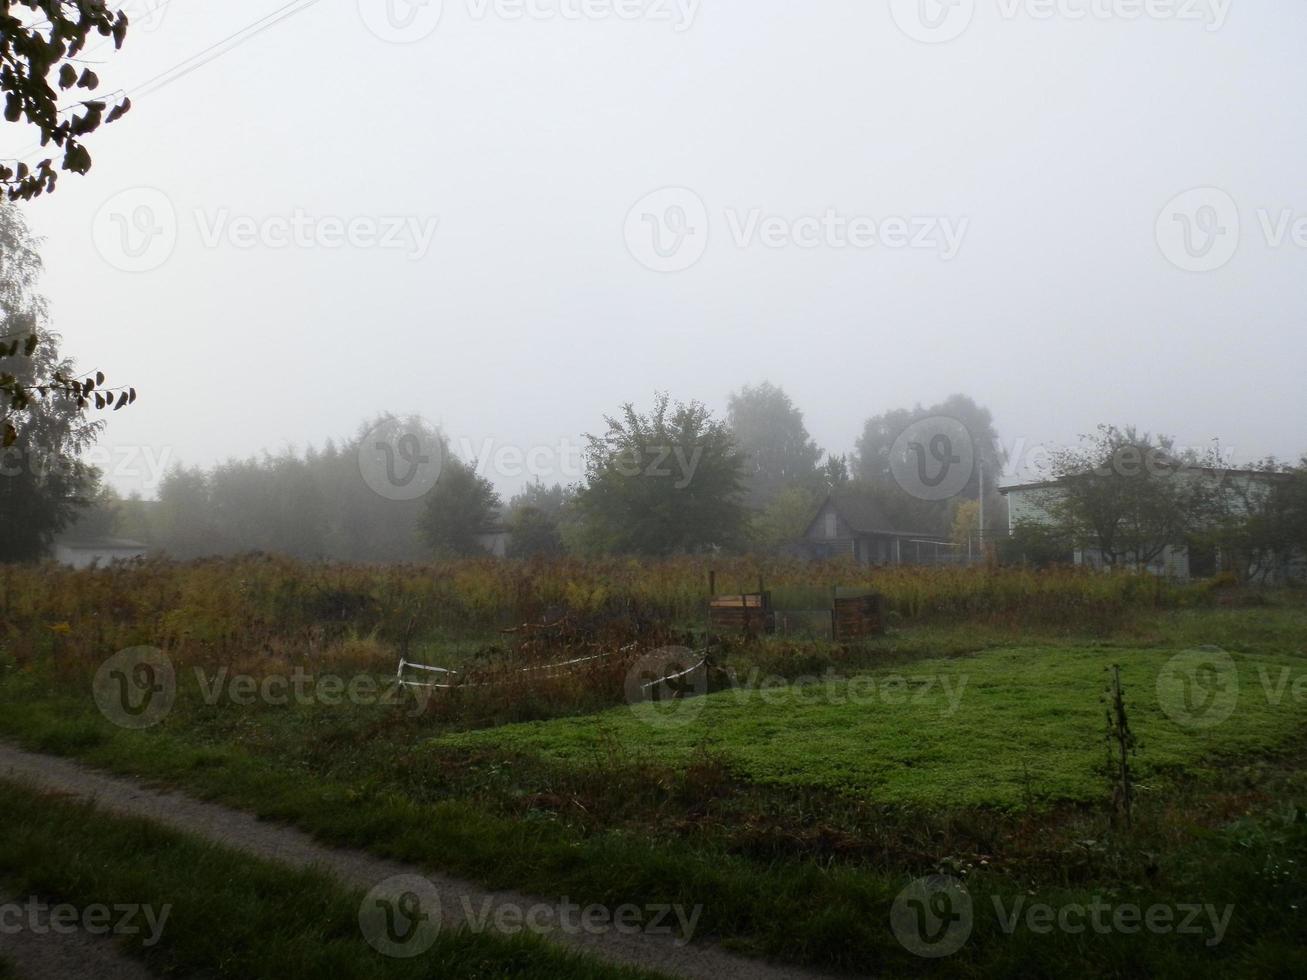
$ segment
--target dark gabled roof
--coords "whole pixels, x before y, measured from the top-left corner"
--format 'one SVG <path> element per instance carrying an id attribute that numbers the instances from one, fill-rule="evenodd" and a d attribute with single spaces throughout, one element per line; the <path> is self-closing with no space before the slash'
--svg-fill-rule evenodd
<path id="1" fill-rule="evenodd" d="M 878 501 L 868 492 L 857 490 L 836 490 L 829 493 L 804 531 L 805 537 L 821 514 L 827 502 L 831 503 L 838 514 L 855 533 L 931 538 L 939 536 L 920 531 L 896 529 Z"/>
<path id="2" fill-rule="evenodd" d="M 1042 489 L 1051 488 L 1057 486 L 1059 481 L 1044 481 L 998 487 L 997 490 L 1002 495 L 1006 495 L 1010 492 L 1037 489 Z"/>
<path id="3" fill-rule="evenodd" d="M 836 491 L 830 494 L 830 499 L 837 512 L 852 529 L 860 533 L 870 533 L 880 531 L 888 531 L 891 527 L 891 523 L 878 501 L 865 493 Z"/>
<path id="4" fill-rule="evenodd" d="M 1219 477 L 1237 475 L 1278 480 L 1283 480 L 1291 475 L 1283 472 L 1233 467 L 1225 468 L 1218 468 L 1203 466 L 1189 466 L 1182 463 L 1179 466 L 1180 471 L 1198 472 Z M 1016 491 L 1054 488 L 1081 474 L 1073 474 L 1056 479 L 998 487 L 998 492 L 1003 495 Z"/>

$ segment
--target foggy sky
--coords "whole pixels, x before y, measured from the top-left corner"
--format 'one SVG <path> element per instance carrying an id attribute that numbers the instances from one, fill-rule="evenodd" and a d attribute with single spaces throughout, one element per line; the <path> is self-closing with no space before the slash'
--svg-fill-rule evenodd
<path id="1" fill-rule="evenodd" d="M 44 287 L 68 352 L 140 393 L 137 404 L 114 415 L 102 440 L 116 487 L 150 493 L 151 460 L 200 464 L 352 434 L 360 420 L 384 410 L 422 415 L 474 446 L 557 449 L 630 399 L 647 406 L 658 389 L 723 410 L 730 390 L 765 378 L 786 388 L 825 449 L 850 451 L 866 416 L 964 391 L 989 407 L 1008 448 L 1067 442 L 1101 422 L 1133 423 L 1203 449 L 1214 436 L 1239 460 L 1307 452 L 1304 305 L 1307 265 L 1307 173 L 1307 7 L 1281 0 L 1068 0 L 1055 4 L 1006 0 L 927 10 L 966 25 L 953 41 L 923 43 L 898 26 L 918 2 L 669 1 L 537 0 L 519 20 L 510 1 L 446 0 L 436 29 L 411 43 L 385 42 L 367 24 L 385 24 L 384 0 L 323 0 L 163 87 L 135 97 L 133 112 L 87 141 L 96 162 L 88 177 L 62 176 L 55 195 L 23 206 L 46 247 Z M 282 6 L 285 0 L 137 1 L 125 50 L 91 55 L 105 83 L 130 88 Z M 627 232 L 650 228 L 636 202 L 664 187 L 690 189 L 707 212 L 703 257 L 681 271 L 651 271 Z M 156 268 L 128 272 L 112 241 L 144 200 L 174 210 L 176 242 Z M 1220 268 L 1188 272 L 1171 259 L 1186 220 L 1226 238 L 1188 258 Z M 407 247 L 332 246 L 334 225 L 362 217 Z M 952 258 L 935 247 L 896 247 L 894 217 L 929 246 L 932 228 L 963 231 Z M 861 220 L 883 237 L 865 248 L 848 244 L 849 222 Z M 769 247 L 762 226 L 792 230 L 804 243 Z M 18 131 L 1 130 L 4 156 L 26 148 Z M 600 15 L 616 6 L 646 12 L 635 21 Z M 505 492 L 526 479 L 488 470 Z"/>

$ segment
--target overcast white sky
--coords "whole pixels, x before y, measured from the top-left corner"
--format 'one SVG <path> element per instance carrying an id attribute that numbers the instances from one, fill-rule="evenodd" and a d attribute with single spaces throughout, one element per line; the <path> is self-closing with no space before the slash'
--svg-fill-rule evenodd
<path id="1" fill-rule="evenodd" d="M 200 464 L 342 436 L 379 411 L 418 412 L 475 446 L 554 447 L 601 427 L 601 414 L 660 389 L 722 409 L 731 389 L 767 378 L 788 390 L 824 448 L 851 450 L 865 416 L 963 391 L 990 407 L 1007 444 L 1063 443 L 1103 422 L 1134 423 L 1199 447 L 1216 437 L 1240 459 L 1306 452 L 1307 132 L 1307 6 L 1282 0 L 985 0 L 799 3 L 764 0 L 454 0 L 413 8 L 392 0 L 321 0 L 136 102 L 132 113 L 90 140 L 95 165 L 88 177 L 64 176 L 55 195 L 24 206 L 45 247 L 45 287 L 67 350 L 141 393 L 137 405 L 114 416 L 104 438 L 117 486 L 150 490 L 152 459 Z M 96 53 L 104 81 L 132 88 L 285 5 L 285 0 L 134 0 L 135 25 L 121 54 Z M 400 229 L 401 248 L 379 247 L 356 222 L 351 244 L 327 247 L 354 218 Z M 24 148 L 20 133 L 0 131 L 4 156 Z M 509 467 L 491 476 L 507 491 L 523 482 Z"/>

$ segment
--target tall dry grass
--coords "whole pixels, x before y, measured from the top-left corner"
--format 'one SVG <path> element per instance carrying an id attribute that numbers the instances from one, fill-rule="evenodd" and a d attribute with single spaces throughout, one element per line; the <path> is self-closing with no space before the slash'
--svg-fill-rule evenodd
<path id="1" fill-rule="evenodd" d="M 177 563 L 153 560 L 82 571 L 53 565 L 0 567 L 0 646 L 13 657 L 92 655 L 140 644 L 185 651 L 200 660 L 267 654 L 314 658 L 352 642 L 354 654 L 368 653 L 377 659 L 427 640 L 487 636 L 496 628 L 553 618 L 566 612 L 580 618 L 618 617 L 690 629 L 703 623 L 709 571 L 714 572 L 718 592 L 753 591 L 761 580 L 781 608 L 820 608 L 834 587 L 882 591 L 896 620 L 906 622 L 970 618 L 992 622 L 1090 625 L 1109 622 L 1137 610 L 1204 602 L 1207 591 L 1142 575 L 1061 569 L 866 567 L 844 562 L 695 558 L 647 561 L 620 558 L 517 563 L 490 559 L 390 566 L 301 562 L 280 557 L 251 556 Z"/>

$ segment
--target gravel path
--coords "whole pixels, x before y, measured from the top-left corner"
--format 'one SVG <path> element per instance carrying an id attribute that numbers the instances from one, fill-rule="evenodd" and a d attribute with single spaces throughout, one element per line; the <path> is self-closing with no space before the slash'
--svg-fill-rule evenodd
<path id="1" fill-rule="evenodd" d="M 156 980 L 139 962 L 120 952 L 112 939 L 80 930 L 54 932 L 49 929 L 48 905 L 37 902 L 39 911 L 35 917 L 29 914 L 29 900 L 0 892 L 0 905 L 16 906 L 25 911 L 16 931 L 13 916 L 6 916 L 7 928 L 0 929 L 0 956 L 11 962 L 22 980 Z M 37 930 L 28 927 L 30 921 Z"/>
<path id="2" fill-rule="evenodd" d="M 515 910 L 547 905 L 554 913 L 537 917 L 532 921 L 554 923 L 545 938 L 582 950 L 605 961 L 660 971 L 670 975 L 707 980 L 810 978 L 825 976 L 805 969 L 737 956 L 707 942 L 678 946 L 673 936 L 605 931 L 595 934 L 558 928 L 559 919 L 575 922 L 579 917 L 574 906 L 566 907 L 556 901 L 505 891 L 492 891 L 475 884 L 355 851 L 324 846 L 295 828 L 262 822 L 249 813 L 191 798 L 176 792 L 153 789 L 135 781 L 106 774 L 66 759 L 33 753 L 0 742 L 0 774 L 62 795 L 93 800 L 106 811 L 147 818 L 253 855 L 299 867 L 313 867 L 327 871 L 350 886 L 368 890 L 396 875 L 421 875 L 438 889 L 443 926 L 457 928 L 488 913 L 511 916 Z"/>

